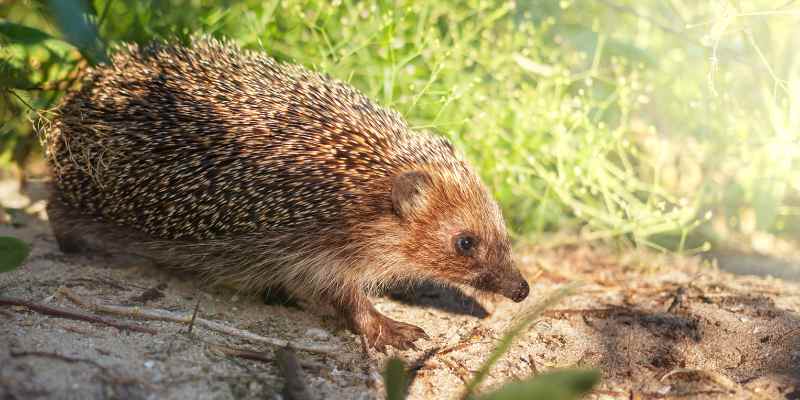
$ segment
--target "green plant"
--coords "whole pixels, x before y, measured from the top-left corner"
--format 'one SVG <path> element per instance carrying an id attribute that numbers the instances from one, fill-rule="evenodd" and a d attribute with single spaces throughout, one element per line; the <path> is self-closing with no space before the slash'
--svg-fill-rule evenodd
<path id="1" fill-rule="evenodd" d="M 37 150 L 38 141 L 34 133 L 34 125 L 46 110 L 51 109 L 63 92 L 73 87 L 79 76 L 79 66 L 85 59 L 91 64 L 108 61 L 103 44 L 97 35 L 94 9 L 86 7 L 86 2 L 52 0 L 47 2 L 37 2 L 25 5 L 38 12 L 24 12 L 25 8 L 20 9 L 11 5 L 0 4 L 0 16 L 7 14 L 12 17 L 23 10 L 22 17 L 35 25 L 58 27 L 48 32 L 33 26 L 13 22 L 8 19 L 0 18 L 0 104 L 0 113 L 3 123 L 0 127 L 0 167 L 13 163 L 24 166 L 32 153 Z"/>
<path id="2" fill-rule="evenodd" d="M 676 196 L 698 201 L 702 235 L 717 242 L 739 237 L 738 246 L 753 241 L 751 236 L 766 233 L 800 240 L 800 185 L 796 171 L 800 170 L 800 129 L 797 118 L 800 101 L 800 23 L 800 11 L 796 3 L 758 0 L 691 2 L 669 0 L 658 3 L 624 0 L 605 0 L 594 3 L 567 1 L 560 6 L 541 11 L 541 2 L 533 2 L 530 7 L 539 11 L 539 18 L 553 18 L 556 25 L 571 27 L 560 31 L 564 52 L 591 51 L 587 37 L 603 37 L 634 48 L 641 57 L 630 54 L 622 57 L 642 64 L 636 70 L 646 87 L 641 107 L 632 121 L 637 132 L 635 142 L 643 151 L 643 160 L 653 165 L 652 176 L 641 175 Z"/>
<path id="3" fill-rule="evenodd" d="M 600 379 L 600 372 L 593 370 L 561 370 L 541 374 L 527 380 L 507 384 L 493 392 L 477 397 L 478 400 L 566 400 L 577 399 L 590 392 Z"/>
<path id="4" fill-rule="evenodd" d="M 21 266 L 30 253 L 30 247 L 24 242 L 14 237 L 0 236 L 0 273 L 12 271 Z"/>
<path id="5" fill-rule="evenodd" d="M 589 53 L 564 52 L 550 40 L 561 28 L 547 18 L 540 23 L 521 4 L 464 0 L 445 2 L 379 2 L 294 0 L 265 2 L 253 0 L 234 2 L 223 8 L 212 2 L 172 0 L 146 1 L 121 0 L 80 2 L 84 7 L 63 7 L 64 1 L 0 4 L 0 12 L 16 24 L 7 38 L 8 64 L 25 85 L 6 86 L 4 101 L 13 112 L 2 130 L 11 148 L 24 149 L 35 141 L 22 110 L 36 110 L 31 117 L 53 106 L 65 89 L 74 85 L 74 72 L 82 62 L 104 61 L 103 49 L 129 41 L 144 43 L 154 39 L 188 41 L 191 35 L 201 33 L 230 38 L 246 48 L 265 52 L 280 60 L 300 63 L 345 80 L 385 105 L 398 109 L 417 130 L 431 130 L 449 137 L 478 168 L 495 193 L 517 238 L 528 239 L 547 231 L 563 229 L 581 230 L 585 239 L 627 238 L 634 242 L 656 245 L 649 238 L 666 231 L 685 236 L 692 225 L 696 203 L 684 203 L 648 178 L 651 167 L 636 144 L 630 126 L 643 88 L 638 71 L 623 60 L 608 64 L 608 54 L 641 56 L 634 52 L 620 53 L 618 43 L 601 35 L 589 39 L 595 47 Z M 25 158 L 6 156 L 7 160 Z"/>
<path id="6" fill-rule="evenodd" d="M 534 241 L 545 231 L 568 230 L 582 233 L 576 240 L 617 239 L 680 251 L 709 248 L 702 241 L 761 232 L 800 238 L 800 185 L 794 173 L 800 166 L 800 132 L 797 128 L 798 83 L 800 67 L 798 10 L 789 3 L 777 6 L 768 0 L 719 1 L 694 3 L 672 0 L 660 3 L 613 0 L 586 2 L 547 0 L 516 2 L 460 0 L 441 2 L 376 2 L 299 0 L 217 2 L 197 0 L 30 0 L 0 3 L 0 166 L 26 163 L 39 149 L 29 121 L 53 107 L 64 92 L 74 87 L 83 65 L 105 60 L 105 51 L 124 43 L 166 39 L 187 42 L 194 33 L 228 37 L 246 48 L 268 53 L 279 60 L 304 64 L 349 82 L 383 104 L 400 110 L 418 130 L 432 130 L 451 138 L 480 171 L 499 200 L 517 238 Z"/>

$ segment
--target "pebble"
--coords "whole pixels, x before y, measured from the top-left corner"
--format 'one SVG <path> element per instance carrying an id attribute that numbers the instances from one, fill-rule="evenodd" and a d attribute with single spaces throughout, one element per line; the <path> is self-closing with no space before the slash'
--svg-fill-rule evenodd
<path id="1" fill-rule="evenodd" d="M 311 328 L 306 331 L 305 335 L 309 338 L 311 338 L 321 340 L 325 340 L 329 338 L 330 334 L 326 331 L 322 329 L 316 328 Z"/>

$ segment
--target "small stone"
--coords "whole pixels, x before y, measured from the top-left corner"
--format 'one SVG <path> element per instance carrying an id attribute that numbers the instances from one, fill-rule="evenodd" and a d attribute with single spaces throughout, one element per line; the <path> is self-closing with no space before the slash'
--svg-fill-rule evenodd
<path id="1" fill-rule="evenodd" d="M 152 369 L 154 367 L 155 363 L 155 362 L 151 360 L 144 362 L 144 367 L 148 369 Z"/>
<path id="2" fill-rule="evenodd" d="M 315 328 L 311 328 L 306 331 L 306 336 L 309 338 L 321 340 L 325 340 L 329 338 L 330 334 L 324 330 L 323 329 Z"/>

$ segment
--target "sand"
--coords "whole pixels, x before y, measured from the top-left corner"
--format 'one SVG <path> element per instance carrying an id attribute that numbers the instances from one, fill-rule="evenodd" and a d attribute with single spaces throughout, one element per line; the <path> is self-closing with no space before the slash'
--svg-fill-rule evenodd
<path id="1" fill-rule="evenodd" d="M 10 220 L 0 224 L 0 235 L 15 236 L 32 244 L 32 253 L 23 266 L 14 272 L 0 274 L 0 296 L 102 317 L 154 331 L 149 333 L 120 329 L 103 324 L 45 315 L 22 306 L 0 306 L 0 399 L 219 399 L 280 398 L 285 380 L 274 361 L 276 346 L 195 326 L 189 333 L 187 324 L 104 315 L 66 299 L 65 290 L 94 303 L 191 314 L 197 306 L 197 317 L 304 348 L 328 349 L 328 353 L 300 350 L 296 352 L 308 390 L 317 399 L 362 399 L 383 398 L 380 372 L 388 357 L 398 356 L 414 367 L 414 379 L 409 389 L 409 399 L 456 398 L 466 381 L 483 361 L 514 317 L 560 286 L 579 280 L 585 284 L 574 294 L 553 307 L 522 334 L 492 372 L 483 389 L 561 367 L 600 368 L 604 379 L 589 398 L 639 399 L 660 398 L 800 398 L 800 287 L 794 282 L 764 276 L 736 275 L 722 271 L 712 262 L 631 249 L 620 250 L 593 244 L 516 249 L 518 264 L 531 283 L 533 295 L 520 304 L 459 289 L 445 289 L 422 284 L 412 292 L 392 293 L 374 299 L 378 309 L 393 318 L 424 328 L 432 339 L 418 342 L 419 350 L 379 352 L 364 351 L 360 339 L 343 328 L 330 309 L 302 301 L 296 306 L 268 305 L 258 296 L 205 287 L 193 277 L 145 265 L 119 265 L 99 255 L 64 255 L 59 251 L 47 224 L 42 193 L 37 188 L 21 195 L 10 182 L 0 183 L 0 203 L 13 209 Z M 258 353 L 262 360 L 251 360 L 225 354 L 221 348 Z"/>

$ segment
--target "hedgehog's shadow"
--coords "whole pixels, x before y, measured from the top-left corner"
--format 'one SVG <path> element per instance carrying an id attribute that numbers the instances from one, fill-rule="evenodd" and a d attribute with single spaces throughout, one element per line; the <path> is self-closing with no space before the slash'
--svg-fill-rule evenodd
<path id="1" fill-rule="evenodd" d="M 389 291 L 386 295 L 386 297 L 404 304 L 422 307 L 430 307 L 454 314 L 467 315 L 482 319 L 489 316 L 489 312 L 474 298 L 467 294 L 461 289 L 454 287 L 438 285 L 432 282 L 422 281 L 400 289 Z"/>

